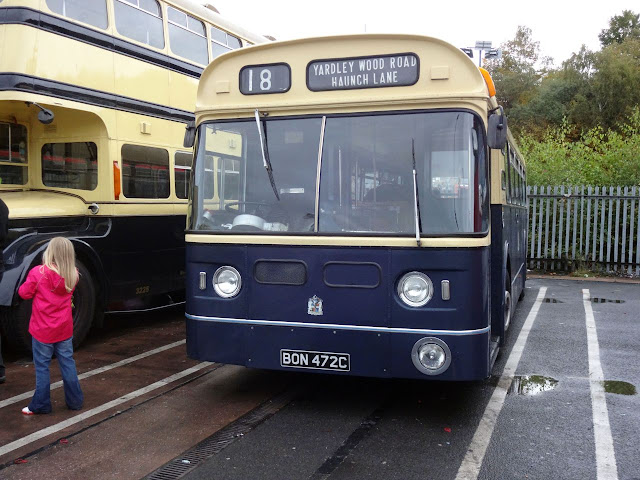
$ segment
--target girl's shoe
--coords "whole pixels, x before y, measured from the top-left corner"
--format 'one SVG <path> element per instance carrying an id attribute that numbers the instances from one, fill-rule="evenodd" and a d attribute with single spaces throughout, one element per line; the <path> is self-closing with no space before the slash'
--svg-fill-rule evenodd
<path id="1" fill-rule="evenodd" d="M 27 415 L 34 415 L 35 413 L 30 410 L 28 406 L 22 409 L 22 414 Z"/>

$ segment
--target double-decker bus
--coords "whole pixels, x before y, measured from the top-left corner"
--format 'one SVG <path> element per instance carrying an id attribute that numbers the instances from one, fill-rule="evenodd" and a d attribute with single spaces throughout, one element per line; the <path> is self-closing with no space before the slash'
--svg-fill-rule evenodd
<path id="1" fill-rule="evenodd" d="M 524 164 L 506 124 L 490 75 L 454 46 L 434 38 L 406 35 L 359 35 L 296 40 L 256 46 L 217 58 L 202 74 L 197 95 L 196 126 L 184 139 L 195 144 L 186 244 L 186 315 L 188 355 L 192 358 L 269 369 L 328 372 L 366 376 L 468 380 L 488 377 L 525 283 L 526 209 Z"/>
<path id="2" fill-rule="evenodd" d="M 9 233 L 2 247 L 4 270 L 0 279 L 1 336 L 10 343 L 30 348 L 28 325 L 31 303 L 18 300 L 17 289 L 31 267 L 37 263 L 51 236 L 66 236 L 74 242 L 81 276 L 74 297 L 74 342 L 80 343 L 92 325 L 102 320 L 102 312 L 150 308 L 181 300 L 184 296 L 184 232 L 187 204 L 187 184 L 193 153 L 181 147 L 186 122 L 193 121 L 198 78 L 211 59 L 238 48 L 267 40 L 223 19 L 211 9 L 189 0 L 0 0 L 0 198 L 9 206 Z"/>

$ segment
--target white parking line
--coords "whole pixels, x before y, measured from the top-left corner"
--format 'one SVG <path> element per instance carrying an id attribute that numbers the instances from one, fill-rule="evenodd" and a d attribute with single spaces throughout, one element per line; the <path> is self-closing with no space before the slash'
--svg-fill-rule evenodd
<path id="1" fill-rule="evenodd" d="M 510 387 L 525 346 L 527 339 L 546 293 L 547 287 L 541 287 L 516 341 L 507 360 L 504 370 L 485 410 L 456 476 L 456 480 L 473 480 L 478 478 L 484 457 L 499 415 L 504 403 L 506 395 Z"/>
<path id="2" fill-rule="evenodd" d="M 590 387 L 591 394 L 596 454 L 597 480 L 618 480 L 617 467 L 604 389 L 604 377 L 600 359 L 598 338 L 589 289 L 583 289 L 583 301 L 586 317 Z"/>
<path id="3" fill-rule="evenodd" d="M 66 420 L 40 430 L 0 447 L 0 457 L 17 449 L 47 436 L 53 434 L 93 416 L 143 395 L 153 390 L 167 385 L 213 364 L 209 362 L 202 362 L 202 363 L 149 385 L 92 409 L 85 411 Z"/>
<path id="4" fill-rule="evenodd" d="M 118 367 L 132 363 L 136 361 L 150 356 L 173 348 L 185 344 L 185 339 L 151 350 L 135 356 L 124 359 L 118 362 L 95 369 L 78 375 L 80 380 L 99 374 Z M 0 401 L 0 408 L 17 403 L 24 400 L 29 399 L 33 396 L 34 390 L 32 390 Z M 64 384 L 61 380 L 52 384 L 50 388 L 53 390 L 59 388 Z"/>

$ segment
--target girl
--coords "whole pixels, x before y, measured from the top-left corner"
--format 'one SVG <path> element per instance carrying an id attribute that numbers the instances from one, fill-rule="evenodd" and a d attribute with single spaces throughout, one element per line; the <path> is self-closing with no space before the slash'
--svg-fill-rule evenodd
<path id="1" fill-rule="evenodd" d="M 84 398 L 81 390 L 73 357 L 72 337 L 73 333 L 72 306 L 72 294 L 78 281 L 79 274 L 75 266 L 75 252 L 72 244 L 67 238 L 55 237 L 50 242 L 43 255 L 43 264 L 31 269 L 24 284 L 20 286 L 18 294 L 24 299 L 33 299 L 32 310 L 29 327 L 29 331 L 32 336 L 32 346 L 34 363 L 36 374 L 36 388 L 30 404 L 21 411 L 26 415 L 51 412 L 49 363 L 55 352 L 63 379 L 65 398 L 68 408 L 75 410 L 82 408 Z"/>

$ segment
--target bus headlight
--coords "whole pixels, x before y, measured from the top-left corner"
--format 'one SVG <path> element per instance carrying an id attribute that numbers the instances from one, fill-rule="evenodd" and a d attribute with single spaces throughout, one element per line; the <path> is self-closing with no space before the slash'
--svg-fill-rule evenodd
<path id="1" fill-rule="evenodd" d="M 230 266 L 224 266 L 217 269 L 213 278 L 213 284 L 214 290 L 220 297 L 227 298 L 233 297 L 239 293 L 241 286 L 241 277 L 238 271 L 234 268 Z"/>
<path id="2" fill-rule="evenodd" d="M 409 306 L 418 307 L 425 305 L 431 298 L 433 294 L 433 285 L 429 277 L 423 273 L 414 271 L 406 274 L 401 278 L 398 284 L 398 294 L 402 301 Z"/>
<path id="3" fill-rule="evenodd" d="M 436 375 L 445 371 L 449 366 L 451 362 L 451 353 L 447 344 L 441 340 L 436 338 L 428 337 L 419 340 L 413 347 L 411 355 L 414 366 L 423 373 L 429 375 Z"/>

